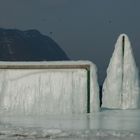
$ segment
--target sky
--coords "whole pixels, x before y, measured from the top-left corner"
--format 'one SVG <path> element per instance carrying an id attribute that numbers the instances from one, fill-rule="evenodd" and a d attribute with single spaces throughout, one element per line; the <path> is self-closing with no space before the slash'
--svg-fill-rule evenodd
<path id="1" fill-rule="evenodd" d="M 49 36 L 55 40 L 67 54 L 72 60 L 89 60 L 96 64 L 98 69 L 98 75 L 100 84 L 102 84 L 106 75 L 106 70 L 113 52 L 115 43 L 120 33 L 126 33 L 129 37 L 131 41 L 135 57 L 138 67 L 140 67 L 140 55 L 139 57 L 140 48 L 140 0 L 77 0 L 0 0 L 0 27 L 5 28 L 14 28 L 22 30 L 35 29 L 39 30 L 42 33 Z"/>

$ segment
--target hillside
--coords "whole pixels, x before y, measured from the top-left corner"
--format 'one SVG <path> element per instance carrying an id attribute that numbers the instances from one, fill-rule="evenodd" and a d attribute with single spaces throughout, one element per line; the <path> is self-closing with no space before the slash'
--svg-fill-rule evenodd
<path id="1" fill-rule="evenodd" d="M 49 37 L 41 34 L 40 32 L 36 30 L 32 30 L 22 31 L 14 29 L 6 29 L 0 28 L 0 61 L 50 61 L 65 60 L 69 60 L 68 56 L 65 53 L 59 46 L 58 44 Z"/>

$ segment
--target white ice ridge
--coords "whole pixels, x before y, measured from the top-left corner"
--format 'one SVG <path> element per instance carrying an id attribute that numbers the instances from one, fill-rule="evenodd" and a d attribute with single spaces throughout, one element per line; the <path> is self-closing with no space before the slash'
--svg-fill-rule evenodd
<path id="1" fill-rule="evenodd" d="M 139 108 L 140 100 L 140 95 L 139 78 L 138 69 L 135 62 L 132 50 L 131 44 L 127 35 L 125 34 L 121 34 L 118 39 L 115 46 L 115 50 L 114 51 L 107 70 L 107 76 L 104 82 L 103 87 L 103 107 L 112 108 L 126 109 L 130 109 Z"/>
<path id="2" fill-rule="evenodd" d="M 99 111 L 99 90 L 98 86 L 96 70 L 96 66 L 92 62 L 86 61 L 62 61 L 60 62 L 0 62 L 0 112 L 8 112 L 11 114 L 24 114 L 30 115 L 37 114 L 35 115 L 56 114 L 72 114 L 87 113 L 88 104 L 91 112 Z M 87 102 L 88 100 L 88 87 L 89 89 L 90 97 L 89 104 Z M 89 75 L 87 74 L 89 70 Z M 88 81 L 88 77 L 89 79 L 89 84 Z"/>

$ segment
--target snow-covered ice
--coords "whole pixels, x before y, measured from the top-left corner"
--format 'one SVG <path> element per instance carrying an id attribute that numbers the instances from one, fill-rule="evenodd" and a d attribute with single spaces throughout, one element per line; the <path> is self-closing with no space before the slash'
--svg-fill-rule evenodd
<path id="1" fill-rule="evenodd" d="M 110 63 L 107 70 L 107 76 L 103 85 L 103 107 L 111 108 L 130 109 L 135 108 L 139 108 L 140 102 L 140 95 L 139 78 L 138 69 L 135 62 L 132 50 L 131 44 L 127 35 L 123 34 L 121 34 L 118 39 L 116 43 L 114 52 L 110 61 Z"/>

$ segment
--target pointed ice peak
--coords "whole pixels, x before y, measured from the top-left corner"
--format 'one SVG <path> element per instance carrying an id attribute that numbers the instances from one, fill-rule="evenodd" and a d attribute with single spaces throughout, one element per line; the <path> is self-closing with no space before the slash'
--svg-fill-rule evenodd
<path id="1" fill-rule="evenodd" d="M 140 99 L 140 95 L 139 78 L 138 71 L 133 54 L 131 44 L 127 35 L 125 34 L 121 34 L 117 40 L 113 54 L 111 60 L 110 58 L 110 63 L 107 70 L 107 76 L 103 85 L 103 107 L 114 108 L 128 109 L 131 108 L 138 108 L 139 106 Z"/>
<path id="2" fill-rule="evenodd" d="M 120 38 L 124 37 L 128 38 L 127 34 L 123 33 L 121 34 L 120 34 L 118 38 Z"/>
<path id="3" fill-rule="evenodd" d="M 116 43 L 118 47 L 122 47 L 120 46 L 125 47 L 131 47 L 131 44 L 129 38 L 126 34 L 122 33 L 124 34 L 121 34 L 118 38 L 117 42 Z"/>
<path id="4" fill-rule="evenodd" d="M 126 38 L 129 40 L 129 38 L 127 34 L 123 33 L 119 35 L 118 39 L 121 38 L 125 37 Z"/>
<path id="5" fill-rule="evenodd" d="M 130 47 L 131 49 L 131 44 L 129 38 L 126 34 L 121 34 L 118 38 L 115 46 L 118 47 L 125 47 L 123 48 L 127 47 Z"/>

